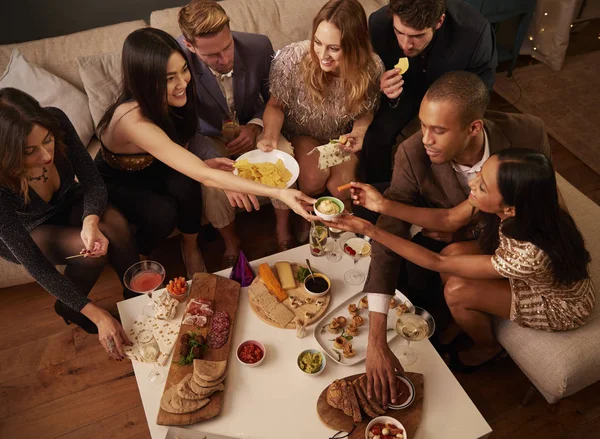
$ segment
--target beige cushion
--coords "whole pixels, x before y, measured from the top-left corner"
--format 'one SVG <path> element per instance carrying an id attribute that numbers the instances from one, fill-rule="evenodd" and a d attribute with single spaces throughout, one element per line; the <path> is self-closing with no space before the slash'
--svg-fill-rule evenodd
<path id="1" fill-rule="evenodd" d="M 14 49 L 8 66 L 0 80 L 0 88 L 11 87 L 19 89 L 33 96 L 43 107 L 52 106 L 58 107 L 66 113 L 76 130 L 84 145 L 88 143 L 93 134 L 94 128 L 89 109 L 87 96 L 69 83 L 39 67 L 27 62 L 18 49 Z"/>
<path id="2" fill-rule="evenodd" d="M 592 257 L 592 261 L 589 267 L 597 298 L 595 309 L 584 326 L 576 330 L 558 333 L 540 331 L 521 327 L 507 320 L 495 320 L 495 330 L 499 341 L 506 349 L 515 362 L 550 403 L 556 402 L 561 398 L 571 395 L 600 380 L 600 292 L 600 228 L 597 223 L 600 216 L 600 207 L 588 198 L 557 174 L 558 185 L 568 209 L 578 226 L 586 242 L 586 246 Z"/>
<path id="3" fill-rule="evenodd" d="M 110 52 L 121 51 L 124 40 L 132 31 L 147 26 L 143 19 L 89 30 L 68 35 L 29 42 L 0 46 L 0 71 L 3 71 L 8 63 L 13 48 L 18 47 L 29 62 L 39 66 L 74 85 L 83 91 L 83 84 L 79 76 L 76 58 Z"/>
<path id="4" fill-rule="evenodd" d="M 79 73 L 89 100 L 89 107 L 94 124 L 94 127 L 97 127 L 107 108 L 115 102 L 120 92 L 122 80 L 121 57 L 121 52 L 113 52 L 100 55 L 96 55 L 85 57 L 78 57 L 77 62 L 79 66 Z"/>
<path id="5" fill-rule="evenodd" d="M 264 34 L 269 37 L 275 50 L 279 49 L 292 42 L 306 39 L 310 36 L 313 18 L 327 1 L 323 0 L 300 0 L 296 1 L 284 0 L 225 0 L 219 3 L 224 9 L 231 20 L 231 29 L 237 31 Z M 181 34 L 177 21 L 177 17 L 180 7 L 153 12 L 150 17 L 150 25 L 164 30 L 175 37 Z M 359 0 L 368 15 L 388 3 L 387 0 Z"/>

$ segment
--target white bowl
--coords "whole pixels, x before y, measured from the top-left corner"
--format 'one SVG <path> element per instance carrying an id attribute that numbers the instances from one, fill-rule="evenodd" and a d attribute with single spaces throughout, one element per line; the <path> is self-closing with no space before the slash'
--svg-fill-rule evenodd
<path id="1" fill-rule="evenodd" d="M 240 155 L 237 160 L 247 160 L 251 163 L 262 163 L 267 162 L 275 164 L 280 159 L 282 160 L 286 168 L 292 175 L 286 184 L 286 188 L 288 188 L 294 184 L 298 178 L 300 170 L 298 162 L 291 155 L 279 150 L 273 150 L 269 152 L 266 152 L 256 149 Z M 238 170 L 235 168 L 233 174 L 238 175 Z"/>
<path id="2" fill-rule="evenodd" d="M 304 375 L 311 376 L 316 376 L 322 373 L 325 368 L 326 364 L 326 357 L 322 351 L 314 349 L 306 349 L 299 354 L 296 361 L 296 364 L 298 368 Z M 313 353 L 311 354 L 318 353 L 321 355 L 322 359 L 321 367 L 317 372 L 311 373 L 306 372 L 300 368 L 299 363 L 301 356 L 308 352 Z"/>
<path id="3" fill-rule="evenodd" d="M 321 273 L 314 273 L 314 277 L 319 277 L 325 279 L 328 285 L 328 287 L 324 292 L 320 293 L 315 293 L 309 290 L 306 286 L 306 281 L 313 277 L 309 274 L 305 279 L 303 282 L 304 290 L 310 295 L 314 297 L 320 297 L 324 296 L 330 292 L 331 288 L 331 282 L 329 278 L 325 275 Z"/>
<path id="4" fill-rule="evenodd" d="M 368 425 L 365 431 L 365 439 L 371 439 L 368 435 L 370 430 L 374 425 L 379 423 L 384 424 L 389 424 L 393 425 L 398 428 L 401 428 L 404 432 L 403 439 L 408 439 L 408 436 L 405 427 L 397 420 L 391 417 L 387 416 L 380 416 L 371 420 Z"/>
<path id="5" fill-rule="evenodd" d="M 393 410 L 397 410 L 406 408 L 411 405 L 415 398 L 415 388 L 413 383 L 407 378 L 403 376 L 397 375 L 397 378 L 404 382 L 408 386 L 409 390 L 409 395 L 406 400 L 401 403 L 396 405 L 388 404 L 388 408 Z"/>
<path id="6" fill-rule="evenodd" d="M 326 197 L 321 197 L 314 203 L 313 208 L 316 215 L 326 221 L 332 221 L 336 218 L 343 214 L 345 207 L 343 202 L 337 198 L 329 196 L 324 196 Z M 336 214 L 325 214 L 319 211 L 317 208 L 320 203 L 325 200 L 329 200 L 334 202 L 341 210 Z"/>
<path id="7" fill-rule="evenodd" d="M 260 342 L 255 340 L 248 340 L 241 343 L 236 350 L 236 357 L 240 363 L 246 366 L 251 367 L 255 367 L 261 364 L 264 360 L 266 356 L 266 349 L 264 345 Z M 255 345 L 261 349 L 263 353 L 263 355 L 261 359 L 255 363 L 246 363 L 239 357 L 240 349 L 245 346 L 251 344 Z"/>

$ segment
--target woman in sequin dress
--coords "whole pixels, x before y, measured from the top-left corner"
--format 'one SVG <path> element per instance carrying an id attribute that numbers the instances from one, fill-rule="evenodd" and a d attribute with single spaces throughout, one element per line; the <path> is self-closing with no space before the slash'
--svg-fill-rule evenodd
<path id="1" fill-rule="evenodd" d="M 379 101 L 379 79 L 384 69 L 381 60 L 372 52 L 364 9 L 357 0 L 330 0 L 320 11 L 314 20 L 311 40 L 291 44 L 279 51 L 272 62 L 270 74 L 270 88 L 271 96 L 264 113 L 264 137 L 257 146 L 265 152 L 276 148 L 281 133 L 291 142 L 300 167 L 299 188 L 308 195 L 315 195 L 328 190 L 333 195 L 341 199 L 349 199 L 348 191 L 338 192 L 337 187 L 354 179 L 358 162 L 358 154 L 361 149 L 366 131 L 373 118 L 373 113 Z M 351 159 L 344 163 L 322 170 L 317 167 L 319 153 L 306 155 L 316 147 L 324 144 L 345 134 L 350 144 L 341 147 L 344 154 L 351 154 Z"/>
<path id="2" fill-rule="evenodd" d="M 296 190 L 273 188 L 232 175 L 232 160 L 218 157 L 204 163 L 195 153 L 197 119 L 194 86 L 183 51 L 175 39 L 161 29 L 145 28 L 133 32 L 125 40 L 122 57 L 123 77 L 123 89 L 116 102 L 109 108 L 99 124 L 98 130 L 102 141 L 102 152 L 96 161 L 109 189 L 109 197 L 138 228 L 137 239 L 142 255 L 147 255 L 163 239 L 167 238 L 176 226 L 182 233 L 182 254 L 189 277 L 198 271 L 205 271 L 203 259 L 197 247 L 197 239 L 202 212 L 202 202 L 200 182 L 207 186 L 225 189 L 231 203 L 249 211 L 259 207 L 255 194 L 281 200 L 299 214 L 308 217 L 307 204 L 315 201 Z"/>
<path id="3" fill-rule="evenodd" d="M 335 227 L 366 234 L 413 263 L 441 273 L 445 286 L 445 297 L 456 324 L 474 340 L 475 346 L 469 350 L 453 353 L 451 366 L 467 371 L 503 354 L 502 346 L 494 339 L 490 317 L 496 316 L 511 320 L 521 326 L 548 331 L 561 331 L 574 329 L 584 324 L 595 304 L 595 293 L 588 271 L 590 257 L 578 228 L 569 213 L 560 206 L 555 176 L 551 161 L 546 156 L 528 149 L 510 148 L 491 156 L 475 179 L 470 181 L 471 193 L 466 201 L 451 209 L 431 209 L 414 207 L 386 200 L 371 186 L 353 183 L 353 197 L 356 203 L 375 211 L 435 230 L 453 232 L 469 222 L 477 209 L 487 217 L 480 240 L 452 244 L 438 254 L 382 230 L 363 220 L 353 217 L 341 218 Z"/>

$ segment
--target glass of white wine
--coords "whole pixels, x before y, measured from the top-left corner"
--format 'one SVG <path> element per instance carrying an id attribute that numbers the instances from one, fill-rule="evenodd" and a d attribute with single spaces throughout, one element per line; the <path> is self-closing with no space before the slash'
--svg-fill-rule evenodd
<path id="1" fill-rule="evenodd" d="M 147 330 L 143 330 L 138 334 L 139 352 L 143 359 L 147 362 L 153 363 L 153 369 L 148 376 L 149 381 L 156 384 L 162 383 L 166 381 L 166 372 L 164 367 L 158 366 L 156 362 L 158 359 L 160 353 L 160 349 L 156 340 L 151 331 Z"/>
<path id="2" fill-rule="evenodd" d="M 415 363 L 418 359 L 418 355 L 414 348 L 409 346 L 411 341 L 419 341 L 432 336 L 435 331 L 435 322 L 431 314 L 422 308 L 415 306 L 414 311 L 405 313 L 398 317 L 395 327 L 395 331 L 404 339 L 406 340 L 406 344 L 401 345 L 394 350 L 394 354 L 398 357 L 403 366 L 409 366 Z"/>

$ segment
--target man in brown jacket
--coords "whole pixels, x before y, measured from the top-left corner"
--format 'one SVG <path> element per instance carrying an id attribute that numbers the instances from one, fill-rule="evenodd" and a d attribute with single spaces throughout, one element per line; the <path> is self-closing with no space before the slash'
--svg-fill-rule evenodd
<path id="1" fill-rule="evenodd" d="M 448 72 L 432 84 L 422 101 L 419 114 L 422 129 L 400 145 L 396 154 L 391 184 L 385 193 L 386 197 L 395 201 L 422 207 L 452 208 L 467 199 L 470 190 L 467 182 L 474 177 L 490 154 L 511 147 L 525 147 L 541 152 L 550 158 L 551 152 L 543 122 L 534 116 L 486 111 L 489 100 L 489 93 L 484 83 L 474 74 L 463 71 Z M 368 392 L 386 405 L 395 399 L 395 390 L 390 385 L 395 369 L 402 372 L 402 367 L 388 346 L 386 338 L 386 329 L 389 298 L 397 288 L 402 289 L 398 282 L 402 275 L 406 278 L 406 261 L 397 254 L 378 243 L 373 243 L 372 258 L 364 291 L 368 293 L 370 323 L 366 365 L 368 380 Z M 382 215 L 378 220 L 377 227 L 405 238 L 409 236 L 410 224 L 394 218 Z M 453 235 L 454 240 L 476 239 L 472 229 L 461 229 Z M 430 295 L 442 294 L 442 291 L 427 291 Z M 435 236 L 435 232 L 429 232 L 429 236 Z"/>

